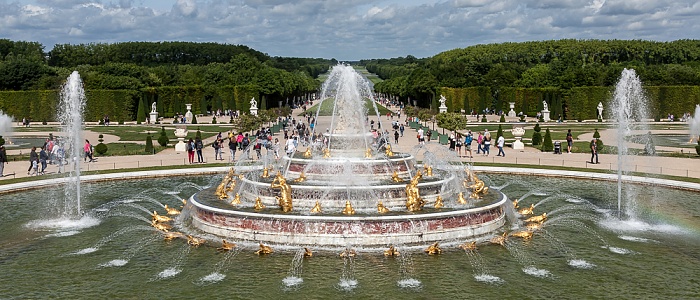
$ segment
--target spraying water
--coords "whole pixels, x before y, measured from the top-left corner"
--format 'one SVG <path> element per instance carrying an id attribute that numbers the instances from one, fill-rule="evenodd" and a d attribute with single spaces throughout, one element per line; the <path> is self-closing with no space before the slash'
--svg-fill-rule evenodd
<path id="1" fill-rule="evenodd" d="M 12 125 L 13 119 L 12 117 L 7 115 L 1 110 L 0 111 L 0 137 L 7 136 L 9 136 L 12 132 Z"/>
<path id="2" fill-rule="evenodd" d="M 689 124 L 690 143 L 697 143 L 700 136 L 700 105 L 696 105 L 694 113 L 688 120 Z"/>
<path id="3" fill-rule="evenodd" d="M 648 117 L 647 107 L 646 106 L 647 100 L 643 92 L 640 80 L 636 73 L 633 69 L 624 69 L 616 86 L 612 106 L 613 118 L 617 123 L 617 136 L 618 158 L 618 186 L 617 190 L 618 196 L 618 213 L 622 216 L 622 176 L 629 171 L 628 153 L 628 149 L 625 141 L 631 134 L 635 121 L 639 122 Z M 625 202 L 625 215 L 634 219 L 634 205 L 632 197 L 626 197 Z M 641 123 L 637 126 L 642 126 Z"/>
<path id="4" fill-rule="evenodd" d="M 72 218 L 77 218 L 81 216 L 80 194 L 80 173 L 83 136 L 82 132 L 83 120 L 83 113 L 86 99 L 82 81 L 78 72 L 74 71 L 68 78 L 61 91 L 58 112 L 58 120 L 63 124 L 62 131 L 63 143 L 68 159 L 73 165 L 68 182 L 64 188 L 64 193 L 65 197 L 64 202 L 63 217 Z"/>

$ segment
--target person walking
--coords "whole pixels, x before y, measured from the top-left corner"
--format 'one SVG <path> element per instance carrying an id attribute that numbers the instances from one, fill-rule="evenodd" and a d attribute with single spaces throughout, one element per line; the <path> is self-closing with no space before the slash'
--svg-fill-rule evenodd
<path id="1" fill-rule="evenodd" d="M 292 157 L 296 150 L 296 148 L 293 137 L 289 139 L 287 139 L 285 147 L 286 153 L 289 158 L 293 158 Z"/>
<path id="2" fill-rule="evenodd" d="M 449 150 L 451 151 L 455 151 L 456 147 L 456 139 L 454 134 L 450 134 L 449 139 L 448 137 L 449 145 Z"/>
<path id="3" fill-rule="evenodd" d="M 483 137 L 482 132 L 479 132 L 477 138 L 477 154 L 481 154 L 479 153 L 483 152 Z"/>
<path id="4" fill-rule="evenodd" d="M 457 133 L 455 138 L 456 142 L 455 141 L 456 149 L 456 150 L 458 157 L 462 157 L 462 145 L 461 134 Z"/>
<path id="5" fill-rule="evenodd" d="M 489 133 L 488 129 L 485 129 L 484 136 L 484 144 L 483 151 L 485 156 L 487 156 L 490 154 L 491 136 L 490 131 Z"/>
<path id="6" fill-rule="evenodd" d="M 420 145 L 424 145 L 425 144 L 424 131 L 422 128 L 420 128 L 417 133 L 417 135 L 418 141 Z"/>
<path id="7" fill-rule="evenodd" d="M 32 175 L 31 172 L 33 172 L 33 175 L 37 175 L 38 165 L 38 155 L 36 151 L 36 146 L 33 146 L 30 153 L 29 163 L 30 163 L 27 173 L 27 175 Z"/>
<path id="8" fill-rule="evenodd" d="M 274 143 L 272 146 L 272 149 L 276 160 L 278 160 L 280 159 L 279 152 L 280 146 L 279 139 L 277 138 L 275 138 Z"/>
<path id="9" fill-rule="evenodd" d="M 199 163 L 203 163 L 204 161 L 202 151 L 204 146 L 202 141 L 201 138 L 197 137 L 195 141 L 195 149 L 197 156 L 197 162 Z"/>
<path id="10" fill-rule="evenodd" d="M 569 129 L 567 133 L 566 138 L 568 149 L 568 153 L 571 153 L 572 145 L 573 141 L 573 137 L 571 131 L 571 129 Z"/>
<path id="11" fill-rule="evenodd" d="M 597 148 L 597 139 L 593 138 L 595 139 L 592 139 L 589 145 L 589 146 L 591 150 L 591 157 L 590 162 L 591 164 L 599 164 Z M 595 159 L 595 163 L 594 162 L 594 157 Z"/>
<path id="12" fill-rule="evenodd" d="M 468 151 L 469 155 L 467 156 L 470 158 L 473 158 L 472 154 L 471 145 L 473 141 L 473 136 L 471 131 L 469 130 L 466 136 L 464 141 L 465 151 L 465 157 Z"/>
<path id="13" fill-rule="evenodd" d="M 237 147 L 237 145 L 236 138 L 232 135 L 230 135 L 228 145 L 230 153 L 230 162 L 233 162 L 235 159 L 235 155 Z"/>
<path id="14" fill-rule="evenodd" d="M 398 144 L 399 138 L 400 135 L 398 131 L 395 131 L 394 135 L 395 143 L 396 144 Z"/>
<path id="15" fill-rule="evenodd" d="M 8 161 L 5 147 L 2 145 L 0 145 L 0 177 L 4 177 L 4 170 L 5 164 L 8 164 Z"/>
<path id="16" fill-rule="evenodd" d="M 405 128 L 403 124 L 400 124 L 399 126 L 400 136 L 403 137 Z"/>
<path id="17" fill-rule="evenodd" d="M 93 162 L 94 160 L 92 154 L 92 146 L 89 141 L 90 140 L 85 139 L 84 150 L 83 148 L 85 156 L 84 157 L 84 161 L 86 161 L 89 157 L 89 161 L 87 162 Z"/>
<path id="18" fill-rule="evenodd" d="M 505 157 L 505 154 L 503 150 L 504 146 L 504 139 L 503 135 L 502 135 L 498 137 L 497 142 L 497 146 L 499 151 L 498 152 L 497 156 L 501 156 Z"/>
<path id="19" fill-rule="evenodd" d="M 44 175 L 47 167 L 47 162 L 49 158 L 49 156 L 45 148 L 46 147 L 42 147 L 39 154 L 39 161 L 41 165 L 41 169 L 39 173 L 42 175 Z"/>
<path id="20" fill-rule="evenodd" d="M 186 144 L 186 149 L 188 157 L 188 160 L 190 164 L 194 163 L 195 145 L 195 143 L 191 137 Z"/>

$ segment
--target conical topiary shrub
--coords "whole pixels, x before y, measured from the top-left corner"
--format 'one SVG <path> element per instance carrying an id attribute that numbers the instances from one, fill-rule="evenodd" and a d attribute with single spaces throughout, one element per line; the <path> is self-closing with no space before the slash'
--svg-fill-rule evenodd
<path id="1" fill-rule="evenodd" d="M 211 124 L 217 124 L 217 120 L 215 116 L 213 116 L 212 119 Z"/>
<path id="2" fill-rule="evenodd" d="M 547 128 L 545 133 L 544 140 L 542 146 L 542 151 L 546 152 L 550 152 L 553 151 L 554 148 L 550 132 L 549 128 Z"/>
<path id="3" fill-rule="evenodd" d="M 603 150 L 604 145 L 603 141 L 600 139 L 600 135 L 597 129 L 595 129 L 593 136 L 597 141 L 596 142 L 596 148 L 598 152 L 601 152 L 602 148 Z"/>
<path id="4" fill-rule="evenodd" d="M 5 143 L 5 141 L 3 137 L 1 135 L 0 138 L 0 146 L 4 145 Z"/>
<path id="5" fill-rule="evenodd" d="M 146 141 L 145 152 L 148 154 L 153 154 L 154 152 L 154 148 L 152 138 L 150 134 L 149 133 L 146 139 Z"/>
<path id="6" fill-rule="evenodd" d="M 95 146 L 95 152 L 96 152 L 100 155 L 104 155 L 108 150 L 108 146 L 103 143 L 104 139 L 103 138 L 103 134 L 100 134 L 98 140 L 99 143 Z"/>
<path id="7" fill-rule="evenodd" d="M 503 123 L 506 122 L 505 118 L 505 114 L 501 114 L 499 121 L 499 122 Z"/>
<path id="8" fill-rule="evenodd" d="M 699 145 L 695 146 L 696 152 L 699 156 L 700 154 L 700 137 L 698 140 L 698 144 Z"/>
<path id="9" fill-rule="evenodd" d="M 167 135 L 163 125 L 161 130 L 160 135 L 157 140 L 160 146 L 165 147 L 167 146 L 169 142 L 169 137 L 168 139 Z"/>
<path id="10" fill-rule="evenodd" d="M 201 139 L 201 132 L 198 126 L 195 137 L 197 139 Z"/>
<path id="11" fill-rule="evenodd" d="M 484 114 L 481 119 L 481 122 L 486 123 L 487 121 L 486 115 Z"/>
<path id="12" fill-rule="evenodd" d="M 534 132 L 532 138 L 532 144 L 533 146 L 537 146 L 541 144 L 542 140 L 542 137 L 540 132 L 541 130 L 539 123 L 537 123 L 534 128 Z"/>
<path id="13" fill-rule="evenodd" d="M 497 139 L 501 136 L 503 136 L 503 131 L 502 126 L 503 125 L 499 124 L 499 127 L 498 127 L 496 139 Z"/>
<path id="14" fill-rule="evenodd" d="M 197 121 L 196 115 L 193 115 L 192 119 L 191 124 L 198 124 Z"/>

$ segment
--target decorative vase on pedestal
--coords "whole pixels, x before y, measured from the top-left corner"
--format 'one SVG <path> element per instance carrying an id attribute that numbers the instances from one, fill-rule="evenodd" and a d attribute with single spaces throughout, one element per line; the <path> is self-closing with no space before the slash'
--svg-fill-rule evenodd
<path id="1" fill-rule="evenodd" d="M 185 114 L 185 119 L 186 119 L 185 123 L 191 123 L 193 119 L 193 115 L 191 111 L 192 107 L 192 104 L 185 104 L 186 106 L 187 111 Z"/>
<path id="2" fill-rule="evenodd" d="M 186 126 L 182 125 L 178 126 L 175 130 L 175 135 L 178 139 L 178 143 L 176 144 L 175 145 L 175 151 L 178 152 L 185 152 L 186 150 L 186 144 L 184 140 L 188 133 Z"/>
<path id="3" fill-rule="evenodd" d="M 521 140 L 525 133 L 525 130 L 522 124 L 514 125 L 514 126 L 512 130 L 512 133 L 515 138 L 515 140 L 512 145 L 513 150 L 523 150 L 524 148 L 524 144 Z"/>

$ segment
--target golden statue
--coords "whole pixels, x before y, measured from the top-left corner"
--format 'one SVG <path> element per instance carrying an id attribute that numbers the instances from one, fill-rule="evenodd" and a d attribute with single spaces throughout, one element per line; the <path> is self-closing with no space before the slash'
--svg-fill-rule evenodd
<path id="1" fill-rule="evenodd" d="M 542 228 L 542 224 L 540 223 L 528 223 L 526 226 L 527 230 L 532 231 L 534 231 L 533 232 Z"/>
<path id="2" fill-rule="evenodd" d="M 222 200 L 226 199 L 230 196 L 228 196 L 228 192 L 232 191 L 235 186 L 235 181 L 236 175 L 234 170 L 232 166 L 227 174 L 226 174 L 214 193 L 220 198 L 218 199 Z"/>
<path id="3" fill-rule="evenodd" d="M 266 208 L 264 204 L 262 202 L 260 197 L 256 197 L 254 205 L 254 209 L 257 211 L 261 210 Z"/>
<path id="4" fill-rule="evenodd" d="M 471 241 L 473 242 L 465 242 L 465 243 L 458 246 L 459 248 L 464 250 L 467 251 L 476 251 L 477 249 L 476 241 Z"/>
<path id="5" fill-rule="evenodd" d="M 241 203 L 241 198 L 239 193 L 236 193 L 236 194 L 232 200 L 230 204 L 235 205 L 240 205 Z"/>
<path id="6" fill-rule="evenodd" d="M 436 243 L 435 243 L 431 245 L 426 249 L 423 251 L 425 252 L 429 255 L 435 255 L 440 254 L 442 253 L 442 249 L 439 246 L 437 241 Z"/>
<path id="7" fill-rule="evenodd" d="M 285 178 L 281 174 L 281 172 L 278 172 L 275 178 L 272 182 L 270 186 L 272 188 L 280 188 L 280 196 L 274 197 L 277 199 L 279 207 L 281 208 L 283 212 L 289 212 L 293 210 L 291 188 L 289 184 L 287 183 Z"/>
<path id="8" fill-rule="evenodd" d="M 397 171 L 394 171 L 392 177 L 392 181 L 395 182 L 401 182 L 404 180 L 399 176 Z"/>
<path id="9" fill-rule="evenodd" d="M 167 215 L 176 215 L 180 214 L 180 210 L 176 209 L 178 208 L 168 207 L 168 205 L 166 204 L 163 206 L 167 213 Z"/>
<path id="10" fill-rule="evenodd" d="M 306 158 L 311 158 L 312 156 L 312 152 L 310 147 L 303 153 L 303 157 Z"/>
<path id="11" fill-rule="evenodd" d="M 198 247 L 205 243 L 207 241 L 202 238 L 199 238 L 191 236 L 192 235 L 187 235 L 187 240 L 188 238 L 187 244 L 194 247 Z"/>
<path id="12" fill-rule="evenodd" d="M 355 211 L 351 204 L 349 200 L 346 200 L 345 208 L 343 209 L 342 213 L 346 215 L 354 215 L 355 213 Z"/>
<path id="13" fill-rule="evenodd" d="M 476 179 L 473 184 L 468 187 L 472 190 L 472 195 L 471 193 L 470 198 L 475 199 L 481 199 L 483 195 L 487 193 L 489 188 L 485 186 L 485 183 L 481 180 L 477 178 L 474 176 L 475 180 Z"/>
<path id="14" fill-rule="evenodd" d="M 534 207 L 534 204 L 531 204 L 529 207 L 521 209 L 518 211 L 521 215 L 525 216 L 534 214 L 533 213 Z"/>
<path id="15" fill-rule="evenodd" d="M 309 249 L 305 247 L 304 249 L 304 253 L 303 256 L 306 257 L 311 257 L 313 256 L 313 252 Z"/>
<path id="16" fill-rule="evenodd" d="M 534 232 L 525 230 L 526 231 L 519 231 L 511 233 L 510 236 L 523 238 L 524 240 L 528 240 L 532 238 Z"/>
<path id="17" fill-rule="evenodd" d="M 503 246 L 504 246 L 507 241 L 508 234 L 506 233 L 508 232 L 505 232 L 501 235 L 493 237 L 490 241 L 491 243 L 496 244 Z"/>
<path id="18" fill-rule="evenodd" d="M 312 208 L 310 212 L 313 213 L 319 213 L 323 212 L 321 210 L 321 206 L 319 201 L 316 201 L 316 203 L 313 208 Z"/>
<path id="19" fill-rule="evenodd" d="M 161 215 L 160 215 L 155 211 L 154 210 L 152 215 L 151 213 L 152 219 L 155 222 L 168 222 L 172 221 L 172 218 L 167 216 Z"/>
<path id="20" fill-rule="evenodd" d="M 179 232 L 165 232 L 164 236 L 164 240 L 166 241 L 170 241 L 177 238 L 181 238 L 185 235 Z"/>
<path id="21" fill-rule="evenodd" d="M 398 250 L 397 251 L 393 245 L 391 246 L 390 246 L 388 250 L 384 250 L 384 255 L 388 257 L 393 257 L 400 256 L 400 252 Z"/>
<path id="22" fill-rule="evenodd" d="M 467 201 L 464 196 L 463 192 L 460 192 L 458 195 L 458 197 L 457 202 L 462 205 L 468 204 L 467 203 Z"/>
<path id="23" fill-rule="evenodd" d="M 237 244 L 228 242 L 226 240 L 222 240 L 222 246 L 218 248 L 217 247 L 217 251 L 222 252 L 233 250 L 234 246 L 235 248 Z"/>
<path id="24" fill-rule="evenodd" d="M 426 176 L 431 177 L 433 176 L 433 170 L 432 166 L 426 165 L 424 165 L 424 168 Z"/>
<path id="25" fill-rule="evenodd" d="M 442 197 L 439 195 L 438 195 L 435 202 L 434 207 L 434 208 L 438 209 L 444 207 L 444 205 Z"/>
<path id="26" fill-rule="evenodd" d="M 272 248 L 261 243 L 259 245 L 259 250 L 258 250 L 254 253 L 258 255 L 270 254 L 274 252 Z"/>
<path id="27" fill-rule="evenodd" d="M 513 205 L 513 207 L 514 209 L 518 209 L 519 207 L 518 205 L 519 201 L 520 200 L 516 199 L 512 201 Z"/>
<path id="28" fill-rule="evenodd" d="M 262 173 L 261 178 L 268 178 L 270 177 L 269 172 L 270 170 L 266 167 L 264 167 Z M 272 169 L 272 168 L 273 167 L 269 168 Z"/>
<path id="29" fill-rule="evenodd" d="M 167 233 L 172 227 L 170 224 L 166 223 L 160 223 L 154 220 L 151 223 L 152 226 L 158 230 L 162 231 Z"/>
<path id="30" fill-rule="evenodd" d="M 365 151 L 365 158 L 372 158 L 372 150 L 369 148 L 368 147 Z"/>
<path id="31" fill-rule="evenodd" d="M 325 148 L 324 150 L 323 148 L 323 158 L 329 158 L 331 157 L 330 150 L 329 148 Z"/>
<path id="32" fill-rule="evenodd" d="M 477 178 L 474 172 L 468 167 L 466 167 L 465 169 L 466 177 L 465 175 L 464 186 L 467 187 L 468 187 L 468 183 L 476 181 Z"/>
<path id="33" fill-rule="evenodd" d="M 357 255 L 354 249 L 346 249 L 338 255 L 342 258 L 352 258 L 356 256 Z"/>
<path id="34" fill-rule="evenodd" d="M 385 147 L 385 154 L 387 157 L 391 157 L 395 155 L 394 154 L 392 151 L 390 144 L 387 143 Z"/>
<path id="35" fill-rule="evenodd" d="M 390 210 L 383 205 L 382 201 L 379 201 L 377 205 L 377 209 L 378 213 L 382 214 L 385 213 L 389 212 Z"/>
<path id="36" fill-rule="evenodd" d="M 535 216 L 531 217 L 525 220 L 526 222 L 539 223 L 543 223 L 547 218 L 547 214 L 545 213 L 541 214 L 543 215 Z"/>
<path id="37" fill-rule="evenodd" d="M 306 179 L 305 173 L 306 172 L 302 171 L 299 177 L 293 180 L 294 183 L 300 183 L 305 181 Z"/>
<path id="38" fill-rule="evenodd" d="M 418 185 L 419 180 L 422 178 L 422 174 L 419 169 L 411 180 L 409 184 L 407 184 L 405 188 L 406 196 L 406 209 L 410 212 L 420 211 L 425 204 L 425 201 L 420 197 Z"/>

